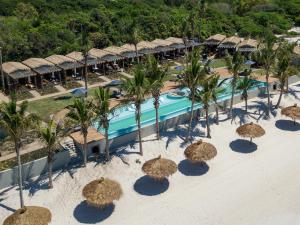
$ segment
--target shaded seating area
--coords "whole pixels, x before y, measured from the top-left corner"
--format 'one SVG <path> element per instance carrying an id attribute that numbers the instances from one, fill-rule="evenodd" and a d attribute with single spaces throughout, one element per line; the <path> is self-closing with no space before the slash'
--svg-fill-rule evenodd
<path id="1" fill-rule="evenodd" d="M 238 46 L 238 51 L 242 53 L 246 54 L 254 52 L 258 50 L 258 41 L 257 41 L 253 39 L 246 39 L 241 42 L 240 43 Z"/>
<path id="2" fill-rule="evenodd" d="M 203 44 L 205 47 L 207 53 L 210 53 L 216 51 L 218 46 L 220 45 L 222 41 L 226 39 L 226 36 L 221 34 L 217 34 L 212 36 L 211 36 L 205 40 L 205 42 Z"/>
<path id="3" fill-rule="evenodd" d="M 171 43 L 165 40 L 161 39 L 156 39 L 151 42 L 157 46 L 155 47 L 159 53 L 159 55 L 158 55 L 160 59 L 168 58 L 172 57 L 173 59 L 175 56 L 174 54 L 176 53 L 175 49 L 171 47 Z"/>
<path id="4" fill-rule="evenodd" d="M 110 46 L 104 49 L 103 50 L 111 53 L 115 55 L 116 59 L 114 61 L 115 66 L 118 66 L 124 68 L 125 66 L 125 61 L 129 58 L 125 57 L 130 55 L 125 53 L 129 52 L 130 51 L 126 49 L 121 47 L 115 46 Z M 132 56 L 133 58 L 134 56 L 134 52 Z M 132 57 L 131 59 L 133 59 Z M 117 69 L 119 69 L 118 67 Z"/>
<path id="5" fill-rule="evenodd" d="M 30 58 L 22 62 L 25 65 L 31 68 L 37 75 L 35 81 L 35 86 L 42 89 L 44 88 L 44 84 L 43 79 L 46 79 L 54 84 L 60 83 L 62 82 L 61 73 L 60 73 L 62 69 L 56 66 L 52 63 L 42 58 Z"/>
<path id="6" fill-rule="evenodd" d="M 138 51 L 142 54 L 147 55 L 152 54 L 156 54 L 160 52 L 156 49 L 157 46 L 158 45 L 148 41 L 142 41 L 140 42 L 139 42 L 137 46 L 139 46 L 137 47 L 141 49 Z"/>
<path id="7" fill-rule="evenodd" d="M 184 50 L 185 52 L 186 47 L 182 38 L 170 37 L 166 39 L 165 40 L 165 41 L 170 42 L 170 47 L 176 50 L 176 56 L 183 55 L 184 55 Z"/>
<path id="8" fill-rule="evenodd" d="M 140 60 L 143 55 L 140 51 L 142 48 L 142 46 L 138 45 L 137 46 L 137 50 L 135 46 L 136 45 L 130 44 L 125 44 L 120 47 L 124 49 L 126 49 L 120 54 L 126 59 L 128 60 L 126 61 L 130 61 L 130 59 L 133 63 L 133 61 L 138 59 Z"/>
<path id="9" fill-rule="evenodd" d="M 83 53 L 82 52 L 74 51 L 70 53 L 65 56 L 74 60 L 75 60 L 83 65 L 84 68 L 85 62 L 85 58 Z M 87 60 L 86 62 L 88 67 L 92 69 L 93 71 L 96 70 L 97 70 L 97 59 L 96 57 L 89 54 L 87 54 Z"/>
<path id="10" fill-rule="evenodd" d="M 225 38 L 218 47 L 218 50 L 221 55 L 224 55 L 226 49 L 229 53 L 232 53 L 236 51 L 239 44 L 240 44 L 242 40 L 243 39 L 237 36 L 230 36 L 232 37 Z"/>
<path id="11" fill-rule="evenodd" d="M 36 85 L 37 82 L 36 77 L 37 74 L 27 66 L 19 62 L 7 62 L 2 64 L 2 66 L 4 77 L 6 90 L 9 92 L 16 90 L 22 85 L 29 84 L 27 85 L 32 85 L 32 87 L 34 87 L 32 84 Z"/>

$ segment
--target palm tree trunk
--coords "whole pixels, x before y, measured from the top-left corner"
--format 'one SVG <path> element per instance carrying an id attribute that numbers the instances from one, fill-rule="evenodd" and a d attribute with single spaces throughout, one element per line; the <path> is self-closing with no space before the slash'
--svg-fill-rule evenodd
<path id="1" fill-rule="evenodd" d="M 83 134 L 84 138 L 84 144 L 83 149 L 84 153 L 83 151 L 83 155 L 84 161 L 83 159 L 84 163 L 84 167 L 86 167 L 87 161 L 87 132 Z"/>
<path id="2" fill-rule="evenodd" d="M 106 127 L 105 130 L 105 148 L 106 158 L 108 162 L 110 158 L 109 151 L 109 146 L 108 131 L 108 127 Z"/>
<path id="3" fill-rule="evenodd" d="M 139 103 L 137 106 L 137 118 L 138 132 L 139 143 L 140 155 L 143 156 L 142 140 L 141 133 L 141 120 L 140 122 L 141 116 L 141 107 Z"/>
<path id="4" fill-rule="evenodd" d="M 219 109 L 217 101 L 215 99 L 215 105 L 216 119 L 216 123 L 218 126 L 219 122 Z"/>
<path id="5" fill-rule="evenodd" d="M 53 182 L 52 177 L 53 171 L 52 166 L 53 168 L 53 153 L 50 148 L 49 150 L 48 148 L 48 177 L 49 179 L 48 188 L 51 189 L 53 188 Z"/>
<path id="6" fill-rule="evenodd" d="M 210 131 L 209 116 L 208 110 L 208 106 L 205 106 L 206 117 L 206 121 L 207 133 L 207 138 L 211 138 Z"/>
<path id="7" fill-rule="evenodd" d="M 18 182 L 19 188 L 20 204 L 20 208 L 24 208 L 24 204 L 23 191 L 23 185 L 22 168 L 21 159 L 19 147 L 19 141 L 15 141 L 15 150 L 17 155 L 18 167 L 18 179 L 19 177 Z"/>
<path id="8" fill-rule="evenodd" d="M 188 128 L 186 139 L 185 141 L 187 142 L 190 138 L 190 134 L 193 120 L 194 106 L 195 99 L 193 98 L 195 98 L 193 94 L 192 97 L 192 102 L 191 106 L 190 119 L 189 123 Z"/>
<path id="9" fill-rule="evenodd" d="M 246 93 L 245 98 L 245 109 L 247 115 L 248 112 L 248 97 Z"/>
<path id="10" fill-rule="evenodd" d="M 138 53 L 137 44 L 134 44 L 135 48 L 136 55 L 138 64 L 139 64 L 139 58 Z"/>
<path id="11" fill-rule="evenodd" d="M 289 76 L 286 81 L 286 91 L 288 94 L 289 90 Z"/>
<path id="12" fill-rule="evenodd" d="M 88 88 L 87 78 L 88 80 L 87 75 L 87 57 L 88 57 L 87 53 L 85 53 L 84 58 L 84 78 L 86 92 L 85 95 L 86 98 L 88 94 L 88 90 L 87 92 Z"/>
<path id="13" fill-rule="evenodd" d="M 279 85 L 281 86 L 280 89 L 280 93 L 278 101 L 275 107 L 277 110 L 279 108 L 281 101 L 284 89 L 284 84 Z"/>
<path id="14" fill-rule="evenodd" d="M 231 118 L 232 116 L 233 103 L 234 99 L 235 90 L 236 82 L 236 77 L 234 76 L 232 83 L 232 88 L 231 99 L 229 113 L 228 118 Z"/>
<path id="15" fill-rule="evenodd" d="M 267 90 L 267 95 L 268 105 L 266 113 L 267 116 L 269 116 L 271 107 L 270 97 L 269 84 L 269 71 L 267 71 L 266 76 Z"/>
<path id="16" fill-rule="evenodd" d="M 159 105 L 159 100 L 157 98 L 154 100 L 154 104 L 156 116 L 156 126 L 157 140 L 161 139 L 160 138 L 159 122 L 159 117 L 158 113 Z"/>

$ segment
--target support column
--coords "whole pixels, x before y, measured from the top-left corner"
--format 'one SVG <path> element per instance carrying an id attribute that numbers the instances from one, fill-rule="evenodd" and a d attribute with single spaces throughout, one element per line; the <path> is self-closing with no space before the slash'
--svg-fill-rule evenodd
<path id="1" fill-rule="evenodd" d="M 5 90 L 5 83 L 4 79 L 3 68 L 2 63 L 3 65 L 2 58 L 2 47 L 0 47 L 0 68 L 1 72 L 0 76 L 1 74 L 2 89 L 4 92 Z"/>

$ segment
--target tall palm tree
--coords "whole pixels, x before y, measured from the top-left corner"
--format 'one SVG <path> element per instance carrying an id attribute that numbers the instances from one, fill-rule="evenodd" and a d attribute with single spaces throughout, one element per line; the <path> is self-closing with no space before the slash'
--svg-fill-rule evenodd
<path id="1" fill-rule="evenodd" d="M 133 74 L 134 76 L 133 78 L 124 80 L 124 82 L 122 86 L 125 91 L 127 96 L 126 96 L 129 101 L 133 101 L 136 109 L 135 111 L 136 115 L 136 119 L 138 127 L 138 132 L 139 144 L 140 154 L 143 155 L 142 141 L 141 132 L 141 105 L 145 98 L 146 94 L 150 93 L 149 92 L 149 83 L 146 77 L 145 70 L 140 66 L 142 65 L 139 65 L 134 68 Z"/>
<path id="2" fill-rule="evenodd" d="M 48 177 L 49 179 L 48 186 L 51 190 L 53 188 L 52 173 L 53 163 L 55 152 L 55 151 L 58 147 L 60 138 L 62 137 L 63 133 L 63 127 L 58 124 L 53 121 L 55 120 L 50 120 L 47 124 L 46 126 L 40 126 L 39 129 L 39 133 L 42 140 L 46 145 L 46 149 L 48 154 L 47 156 L 48 168 Z"/>
<path id="3" fill-rule="evenodd" d="M 221 87 L 220 79 L 220 75 L 213 75 L 211 78 L 210 85 L 210 89 L 212 92 L 212 97 L 215 105 L 216 119 L 216 124 L 219 124 L 219 113 L 218 98 L 221 94 L 225 92 L 225 88 Z"/>
<path id="4" fill-rule="evenodd" d="M 273 66 L 276 58 L 276 52 L 273 48 L 274 44 L 274 39 L 269 35 L 265 35 L 265 39 L 263 44 L 263 48 L 262 48 L 257 52 L 256 57 L 257 60 L 259 64 L 263 67 L 265 71 L 265 75 L 267 90 L 267 97 L 268 105 L 266 113 L 267 116 L 269 116 L 271 108 L 270 94 L 269 87 L 269 78 L 272 66 Z"/>
<path id="5" fill-rule="evenodd" d="M 187 134 L 186 137 L 186 141 L 188 141 L 190 137 L 190 135 L 192 124 L 194 113 L 195 96 L 197 88 L 202 80 L 204 79 L 207 74 L 207 69 L 205 64 L 204 68 L 199 61 L 200 57 L 199 56 L 199 52 L 197 51 L 193 51 L 189 58 L 190 62 L 186 69 L 185 74 L 182 81 L 184 86 L 186 86 L 189 90 L 189 97 L 191 101 L 191 110 L 190 117 Z"/>
<path id="6" fill-rule="evenodd" d="M 67 116 L 73 124 L 79 125 L 81 128 L 81 132 L 83 136 L 84 141 L 83 150 L 83 155 L 84 167 L 86 167 L 87 159 L 87 144 L 88 128 L 91 126 L 95 116 L 93 110 L 93 102 L 85 98 L 76 98 L 71 106 L 71 109 Z"/>
<path id="7" fill-rule="evenodd" d="M 14 143 L 15 151 L 17 156 L 18 168 L 18 180 L 20 200 L 20 205 L 22 209 L 24 207 L 23 188 L 22 168 L 20 150 L 22 143 L 22 138 L 26 137 L 26 133 L 29 129 L 35 122 L 36 118 L 33 114 L 29 114 L 27 110 L 28 108 L 28 103 L 26 100 L 19 105 L 17 105 L 17 99 L 13 95 L 8 103 L 3 102 L 0 106 L 0 116 L 1 118 L 0 123 L 0 127 L 7 133 Z"/>
<path id="8" fill-rule="evenodd" d="M 228 69 L 232 74 L 233 76 L 231 84 L 232 89 L 231 94 L 231 99 L 229 113 L 229 118 L 231 118 L 232 114 L 233 104 L 234 96 L 236 88 L 236 84 L 239 77 L 239 72 L 243 63 L 243 59 L 244 60 L 242 56 L 239 52 L 235 52 L 232 58 L 227 52 L 226 57 L 227 58 L 225 58 Z"/>
<path id="9" fill-rule="evenodd" d="M 140 30 L 136 27 L 135 28 L 134 27 L 130 36 L 129 43 L 134 45 L 135 49 L 135 51 L 138 64 L 139 62 L 139 56 L 137 44 L 138 46 L 138 44 L 141 40 Z"/>
<path id="10" fill-rule="evenodd" d="M 164 81 L 166 81 L 168 76 L 167 72 L 168 68 L 164 69 L 158 66 L 158 62 L 154 56 L 149 56 L 148 59 L 146 66 L 146 75 L 149 81 L 151 94 L 152 94 L 154 107 L 156 112 L 156 127 L 157 139 L 160 139 L 159 124 L 159 117 L 158 113 L 159 105 L 159 99 L 161 94 L 161 90 L 164 86 Z"/>
<path id="11" fill-rule="evenodd" d="M 113 109 L 110 109 L 110 105 L 109 102 L 110 96 L 109 89 L 106 89 L 102 87 L 100 87 L 95 91 L 94 98 L 95 108 L 94 106 L 96 116 L 94 117 L 98 120 L 99 118 L 99 124 L 105 131 L 105 148 L 106 158 L 108 161 L 110 157 L 109 152 L 109 141 L 108 137 L 109 123 L 109 116 L 113 111 Z"/>
<path id="12" fill-rule="evenodd" d="M 89 36 L 87 28 L 87 25 L 82 25 L 81 28 L 81 37 L 82 51 L 84 59 L 84 77 L 85 89 L 88 90 L 88 69 L 87 67 L 88 53 L 90 46 Z M 86 90 L 85 96 L 87 97 L 88 93 Z"/>
<path id="13" fill-rule="evenodd" d="M 210 130 L 209 115 L 209 105 L 213 100 L 213 93 L 211 87 L 211 82 L 215 82 L 210 78 L 204 80 L 201 85 L 202 89 L 201 90 L 197 89 L 196 92 L 195 96 L 195 100 L 202 103 L 206 114 L 206 122 L 207 134 L 207 138 L 211 138 Z"/>
<path id="14" fill-rule="evenodd" d="M 254 84 L 253 80 L 248 77 L 249 76 L 244 76 L 244 77 L 239 79 L 237 85 L 237 89 L 242 91 L 242 97 L 244 98 L 245 102 L 245 110 L 247 114 L 248 111 L 248 92 L 254 85 Z"/>

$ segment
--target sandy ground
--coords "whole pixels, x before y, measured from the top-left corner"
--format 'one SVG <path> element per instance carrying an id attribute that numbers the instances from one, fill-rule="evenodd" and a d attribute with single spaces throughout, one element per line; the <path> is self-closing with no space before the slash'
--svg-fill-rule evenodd
<path id="1" fill-rule="evenodd" d="M 286 118 L 275 112 L 269 120 L 258 114 L 264 106 L 263 99 L 253 99 L 250 104 L 251 108 L 250 116 L 243 115 L 243 103 L 235 107 L 235 121 L 226 120 L 217 125 L 212 125 L 212 139 L 206 140 L 216 145 L 218 152 L 218 156 L 203 167 L 190 165 L 184 158 L 183 153 L 185 146 L 182 140 L 185 133 L 184 126 L 163 133 L 163 139 L 159 141 L 153 141 L 155 136 L 148 137 L 144 143 L 144 158 L 134 153 L 138 151 L 137 145 L 125 147 L 105 165 L 90 162 L 87 168 L 72 168 L 68 171 L 55 174 L 54 190 L 47 190 L 46 182 L 40 182 L 26 187 L 25 194 L 25 201 L 27 205 L 35 205 L 44 206 L 50 209 L 53 215 L 52 225 L 100 224 L 119 225 L 206 225 L 275 225 L 300 224 L 300 181 L 299 177 L 300 171 L 300 124 L 294 125 Z M 122 198 L 112 206 L 103 211 L 87 206 L 84 201 L 81 192 L 85 184 L 102 176 L 111 178 L 121 182 L 124 194 Z M 159 155 L 172 159 L 178 163 L 178 172 L 171 177 L 162 184 L 158 184 L 144 176 L 141 170 L 141 164 L 137 163 L 137 159 L 143 162 Z M 254 140 L 255 144 L 251 145 L 246 141 L 239 138 L 235 131 L 240 124 L 250 120 L 259 122 L 266 130 L 266 136 Z M 16 188 L 2 191 L 0 195 L 0 223 L 19 206 L 19 200 Z M 300 85 L 291 87 L 296 92 L 284 97 L 282 106 L 299 103 L 297 93 L 300 89 Z M 197 141 L 204 135 L 205 130 L 202 123 L 196 126 L 193 133 Z M 226 115 L 221 115 L 222 121 Z M 272 101 L 275 103 L 276 95 Z"/>

